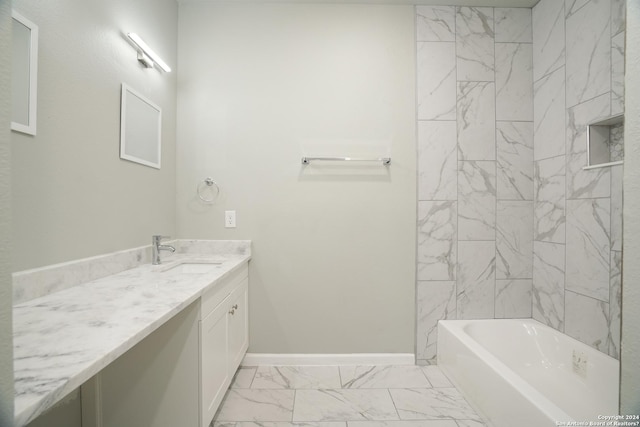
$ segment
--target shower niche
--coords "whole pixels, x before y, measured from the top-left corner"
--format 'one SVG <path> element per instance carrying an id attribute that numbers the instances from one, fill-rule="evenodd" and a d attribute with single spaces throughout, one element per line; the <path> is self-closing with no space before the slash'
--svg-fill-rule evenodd
<path id="1" fill-rule="evenodd" d="M 624 115 L 621 114 L 596 121 L 588 125 L 587 138 L 587 143 L 588 163 L 585 169 L 618 165 L 623 163 L 624 153 Z"/>

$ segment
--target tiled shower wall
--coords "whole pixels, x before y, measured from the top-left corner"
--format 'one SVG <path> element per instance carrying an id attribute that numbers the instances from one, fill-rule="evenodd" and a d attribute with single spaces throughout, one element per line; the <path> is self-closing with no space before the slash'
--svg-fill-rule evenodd
<path id="1" fill-rule="evenodd" d="M 541 0 L 533 9 L 534 139 L 534 190 L 533 317 L 614 357 L 619 357 L 622 239 L 622 165 L 591 170 L 581 169 L 587 164 L 586 125 L 594 120 L 623 112 L 625 0 Z"/>
<path id="2" fill-rule="evenodd" d="M 418 216 L 417 353 L 418 363 L 435 363 L 438 319 L 502 318 L 532 317 L 618 358 L 619 349 L 622 230 L 622 166 L 586 171 L 586 124 L 593 120 L 622 112 L 624 69 L 624 0 L 542 0 L 532 9 L 417 6 L 418 146 L 419 155 Z"/>
<path id="3" fill-rule="evenodd" d="M 437 320 L 444 319 L 532 317 L 533 202 L 533 77 L 532 68 L 533 46 L 531 9 L 417 6 L 418 142 L 419 169 L 418 200 L 417 358 L 419 363 L 435 363 Z"/>

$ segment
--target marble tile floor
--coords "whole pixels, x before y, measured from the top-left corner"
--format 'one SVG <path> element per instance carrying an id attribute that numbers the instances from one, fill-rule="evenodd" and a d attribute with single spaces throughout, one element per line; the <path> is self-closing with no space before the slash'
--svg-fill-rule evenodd
<path id="1" fill-rule="evenodd" d="M 485 427 L 482 420 L 437 366 L 279 366 L 240 367 L 213 421 L 212 427 Z"/>

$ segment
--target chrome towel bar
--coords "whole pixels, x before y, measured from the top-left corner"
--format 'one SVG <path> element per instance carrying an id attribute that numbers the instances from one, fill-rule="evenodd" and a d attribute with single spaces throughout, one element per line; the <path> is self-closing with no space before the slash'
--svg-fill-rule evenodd
<path id="1" fill-rule="evenodd" d="M 391 157 L 379 158 L 363 158 L 341 157 L 302 157 L 301 161 L 303 165 L 307 165 L 313 161 L 344 161 L 367 162 L 382 162 L 382 164 L 386 166 L 390 165 L 391 161 Z"/>

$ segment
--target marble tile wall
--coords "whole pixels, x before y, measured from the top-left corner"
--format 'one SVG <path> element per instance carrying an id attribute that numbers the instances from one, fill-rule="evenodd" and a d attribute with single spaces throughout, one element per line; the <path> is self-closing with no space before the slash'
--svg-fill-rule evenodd
<path id="1" fill-rule="evenodd" d="M 533 41 L 534 111 L 534 197 L 533 296 L 532 317 L 615 357 L 619 354 L 621 264 L 622 260 L 622 166 L 586 170 L 586 125 L 594 120 L 623 112 L 624 54 L 624 0 L 541 0 L 532 10 Z"/>
<path id="2" fill-rule="evenodd" d="M 422 365 L 436 362 L 437 320 L 506 317 L 531 317 L 532 303 L 534 198 L 534 166 L 533 40 L 531 9 L 439 6 L 417 6 L 418 128 L 418 207 L 417 359 Z M 555 132 L 551 121 L 547 132 Z"/>
<path id="3" fill-rule="evenodd" d="M 541 0 L 533 9 L 417 6 L 419 189 L 417 314 L 417 359 L 422 364 L 435 363 L 438 319 L 532 317 L 616 357 L 619 351 L 622 226 L 622 165 L 586 171 L 586 125 L 593 120 L 624 112 L 624 43 L 625 13 L 623 0 Z"/>

